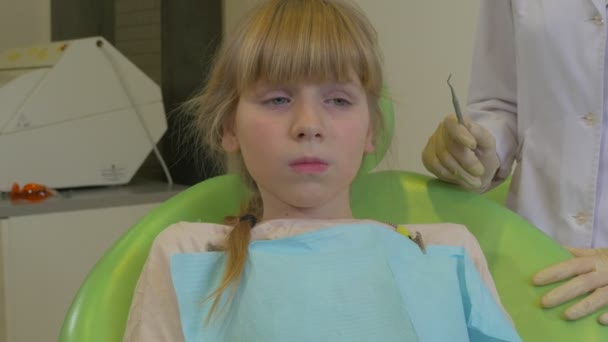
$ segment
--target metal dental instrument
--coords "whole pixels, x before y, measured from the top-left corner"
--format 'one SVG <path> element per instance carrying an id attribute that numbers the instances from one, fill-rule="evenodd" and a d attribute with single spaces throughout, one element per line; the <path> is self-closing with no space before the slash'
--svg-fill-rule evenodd
<path id="1" fill-rule="evenodd" d="M 460 107 L 459 102 L 452 86 L 450 83 L 450 81 L 452 74 L 450 74 L 447 80 L 447 83 L 450 89 L 452 100 L 453 105 L 457 118 L 458 122 L 463 125 L 464 125 L 464 121 L 462 115 L 462 113 Z"/>

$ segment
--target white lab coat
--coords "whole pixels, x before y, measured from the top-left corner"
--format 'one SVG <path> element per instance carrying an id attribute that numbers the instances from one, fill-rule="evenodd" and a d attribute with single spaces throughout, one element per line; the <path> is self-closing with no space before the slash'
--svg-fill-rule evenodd
<path id="1" fill-rule="evenodd" d="M 507 205 L 561 243 L 572 246 L 591 247 L 595 209 L 605 212 L 608 208 L 596 208 L 596 201 L 603 107 L 605 32 L 605 0 L 482 0 L 472 70 L 467 111 L 472 118 L 492 132 L 497 142 L 497 150 L 501 165 L 498 176 L 503 178 L 509 175 L 515 160 L 517 164 L 513 176 Z M 603 232 L 596 241 L 608 242 L 608 227 L 602 227 Z"/>

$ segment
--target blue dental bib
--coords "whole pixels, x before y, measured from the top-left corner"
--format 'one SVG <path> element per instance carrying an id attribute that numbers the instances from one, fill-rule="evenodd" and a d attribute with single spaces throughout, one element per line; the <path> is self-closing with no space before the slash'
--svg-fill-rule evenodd
<path id="1" fill-rule="evenodd" d="M 224 271 L 224 254 L 220 252 L 177 254 L 171 257 L 171 274 L 177 297 L 185 341 L 246 341 L 281 342 L 327 341 L 338 342 L 375 341 L 389 342 L 406 341 L 521 341 L 513 327 L 496 302 L 462 248 L 443 246 L 427 246 L 426 255 L 409 239 L 384 227 L 368 223 L 339 226 L 277 240 L 254 241 L 250 244 L 248 262 L 241 281 L 232 300 L 228 303 L 229 290 L 224 294 L 223 301 L 209 323 L 204 324 L 213 301 L 203 301 L 218 285 Z"/>

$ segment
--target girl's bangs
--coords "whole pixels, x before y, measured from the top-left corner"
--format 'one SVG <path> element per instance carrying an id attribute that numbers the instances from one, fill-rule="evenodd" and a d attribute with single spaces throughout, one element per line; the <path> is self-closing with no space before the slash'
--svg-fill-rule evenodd
<path id="1" fill-rule="evenodd" d="M 261 80 L 270 84 L 284 84 L 302 81 L 325 82 L 350 82 L 354 76 L 358 77 L 364 89 L 369 92 L 376 93 L 381 89 L 381 68 L 376 51 L 369 51 L 369 45 L 374 46 L 376 41 L 375 32 L 366 30 L 369 25 L 363 25 L 365 19 L 361 16 L 358 21 L 353 20 L 353 15 L 346 15 L 344 11 L 351 9 L 330 5 L 323 1 L 285 1 L 272 16 L 268 15 L 264 20 L 254 24 L 251 30 L 244 34 L 242 47 L 236 56 L 237 74 L 237 88 L 241 91 Z"/>

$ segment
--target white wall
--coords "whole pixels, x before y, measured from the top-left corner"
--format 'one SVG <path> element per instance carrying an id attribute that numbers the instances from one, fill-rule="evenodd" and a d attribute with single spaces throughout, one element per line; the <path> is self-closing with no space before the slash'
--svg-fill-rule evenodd
<path id="1" fill-rule="evenodd" d="M 51 33 L 50 24 L 50 0 L 0 0 L 0 51 L 12 48 L 50 42 Z"/>
<path id="2" fill-rule="evenodd" d="M 453 73 L 452 82 L 463 105 L 466 99 L 476 18 L 478 11 L 478 0 L 457 1 L 449 0 L 436 1 L 420 0 L 355 0 L 368 15 L 379 34 L 385 61 L 385 74 L 394 100 L 396 121 L 395 125 L 396 135 L 390 154 L 380 168 L 401 169 L 427 173 L 421 164 L 420 154 L 428 138 L 443 116 L 453 111 L 449 90 L 445 81 L 449 74 Z M 226 29 L 230 30 L 239 19 L 257 0 L 224 0 Z"/>

